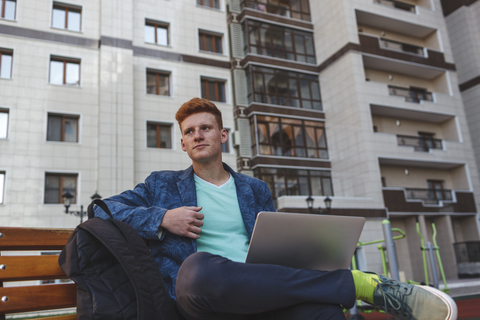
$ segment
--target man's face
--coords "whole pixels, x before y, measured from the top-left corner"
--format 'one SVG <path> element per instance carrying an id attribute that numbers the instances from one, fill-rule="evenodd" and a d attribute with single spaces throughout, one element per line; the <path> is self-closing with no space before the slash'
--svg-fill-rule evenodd
<path id="1" fill-rule="evenodd" d="M 191 114 L 180 124 L 181 128 L 182 136 L 181 140 L 182 150 L 187 152 L 188 156 L 195 162 L 207 163 L 216 160 L 221 159 L 222 147 L 222 143 L 227 142 L 227 130 L 219 128 L 214 115 L 206 112 Z"/>

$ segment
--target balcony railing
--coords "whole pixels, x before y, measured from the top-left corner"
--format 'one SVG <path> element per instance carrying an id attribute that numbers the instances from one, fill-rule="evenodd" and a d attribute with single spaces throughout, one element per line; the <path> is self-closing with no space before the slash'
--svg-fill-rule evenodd
<path id="1" fill-rule="evenodd" d="M 384 39 L 380 39 L 380 43 L 381 47 L 400 51 L 419 55 L 424 56 L 424 51 L 423 47 L 421 47 L 404 43 L 396 41 Z"/>
<path id="2" fill-rule="evenodd" d="M 457 269 L 459 278 L 465 278 L 480 277 L 480 241 L 468 241 L 466 242 L 459 242 L 453 244 L 457 263 Z"/>
<path id="3" fill-rule="evenodd" d="M 422 200 L 426 204 L 437 204 L 441 201 L 446 201 L 450 202 L 453 201 L 452 190 L 440 189 L 431 189 L 409 188 L 405 188 L 407 197 L 407 199 L 418 200 Z"/>
<path id="4" fill-rule="evenodd" d="M 413 5 L 406 3 L 398 1 L 392 0 L 374 0 L 374 2 L 386 5 L 399 9 L 415 13 L 415 5 Z"/>
<path id="5" fill-rule="evenodd" d="M 429 137 L 400 135 L 397 135 L 397 142 L 399 146 L 407 146 L 414 147 L 415 151 L 427 152 L 431 149 L 443 149 L 442 140 Z"/>
<path id="6" fill-rule="evenodd" d="M 399 96 L 405 97 L 405 101 L 409 102 L 420 103 L 421 100 L 428 101 L 433 101 L 433 97 L 432 93 L 424 90 L 423 89 L 407 88 L 392 86 L 388 86 L 389 88 L 389 93 L 390 95 Z"/>

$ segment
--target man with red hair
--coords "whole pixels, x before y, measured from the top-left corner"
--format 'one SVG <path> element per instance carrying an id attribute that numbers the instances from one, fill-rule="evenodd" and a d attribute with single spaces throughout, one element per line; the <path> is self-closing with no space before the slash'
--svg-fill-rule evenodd
<path id="1" fill-rule="evenodd" d="M 179 312 L 187 319 L 276 319 L 281 320 L 302 319 L 345 319 L 342 308 L 352 308 L 356 299 L 363 300 L 388 312 L 398 319 L 422 319 L 455 320 L 457 315 L 456 305 L 450 297 L 435 289 L 405 284 L 379 275 L 347 270 L 325 271 L 287 268 L 282 266 L 244 263 L 256 216 L 261 211 L 275 211 L 268 186 L 263 181 L 237 173 L 222 162 L 222 144 L 227 141 L 228 135 L 222 124 L 221 112 L 213 103 L 205 99 L 194 98 L 181 106 L 176 115 L 181 131 L 181 146 L 193 162 L 187 170 L 153 172 L 146 180 L 133 189 L 105 200 L 115 217 L 130 224 L 145 238 L 150 240 L 150 247 L 172 298 L 176 299 Z"/>

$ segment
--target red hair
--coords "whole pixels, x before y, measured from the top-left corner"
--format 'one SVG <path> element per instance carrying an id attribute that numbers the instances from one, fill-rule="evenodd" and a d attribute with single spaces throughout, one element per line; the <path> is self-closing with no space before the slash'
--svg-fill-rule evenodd
<path id="1" fill-rule="evenodd" d="M 175 117 L 181 128 L 181 123 L 189 116 L 196 113 L 206 112 L 214 115 L 219 128 L 219 130 L 223 129 L 223 124 L 221 111 L 217 108 L 215 104 L 208 100 L 196 97 L 186 102 L 180 107 L 175 116 Z"/>

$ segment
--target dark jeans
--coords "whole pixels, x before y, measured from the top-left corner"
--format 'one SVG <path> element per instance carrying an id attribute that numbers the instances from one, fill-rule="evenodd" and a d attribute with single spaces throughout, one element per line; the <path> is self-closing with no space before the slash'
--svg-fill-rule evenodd
<path id="1" fill-rule="evenodd" d="M 284 320 L 345 319 L 343 312 L 343 307 L 349 308 L 353 307 L 355 300 L 355 289 L 352 275 L 349 270 L 340 270 L 328 272 L 315 270 L 296 269 L 275 265 L 237 263 L 220 256 L 199 251 L 186 259 L 179 270 L 176 286 L 177 303 L 182 314 L 189 320 L 223 320 L 227 319 L 256 320 Z"/>

